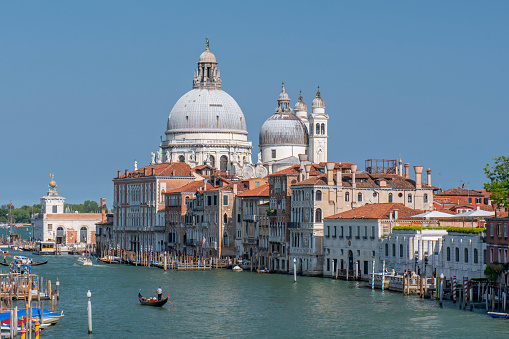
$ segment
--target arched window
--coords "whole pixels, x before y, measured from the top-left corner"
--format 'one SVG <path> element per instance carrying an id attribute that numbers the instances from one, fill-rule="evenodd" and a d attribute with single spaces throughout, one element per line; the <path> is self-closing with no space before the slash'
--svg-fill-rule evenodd
<path id="1" fill-rule="evenodd" d="M 350 201 L 349 192 L 346 192 L 345 195 L 345 202 L 349 202 Z"/>
<path id="2" fill-rule="evenodd" d="M 65 237 L 64 228 L 62 227 L 58 227 L 56 231 L 56 239 L 55 239 L 57 244 L 61 244 L 65 242 Z M 74 240 L 76 240 L 75 238 Z"/>
<path id="3" fill-rule="evenodd" d="M 474 264 L 477 264 L 478 262 L 478 249 L 476 248 L 474 248 L 474 259 L 473 257 Z"/>
<path id="4" fill-rule="evenodd" d="M 412 203 L 412 195 L 410 194 L 408 194 L 408 203 Z"/>
<path id="5" fill-rule="evenodd" d="M 316 214 L 315 221 L 318 222 L 322 222 L 322 211 L 319 207 L 316 211 L 315 216 Z"/>
<path id="6" fill-rule="evenodd" d="M 398 247 L 400 247 L 399 252 L 400 250 L 400 256 L 402 259 L 403 255 L 403 244 L 399 244 L 401 245 Z"/>
<path id="7" fill-rule="evenodd" d="M 226 213 L 225 213 L 223 217 L 224 224 L 226 224 L 228 220 L 228 217 Z"/>
<path id="8" fill-rule="evenodd" d="M 394 258 L 396 255 L 396 244 L 393 243 L 392 246 L 392 254 Z"/>
<path id="9" fill-rule="evenodd" d="M 325 125 L 323 122 L 321 125 L 321 134 L 324 135 L 325 135 Z"/>
<path id="10" fill-rule="evenodd" d="M 225 172 L 227 171 L 227 168 L 228 158 L 224 155 L 220 157 L 220 171 Z"/>
<path id="11" fill-rule="evenodd" d="M 460 254 L 459 249 L 457 246 L 455 249 L 455 261 L 458 262 L 459 262 L 459 252 Z"/>
<path id="12" fill-rule="evenodd" d="M 428 203 L 428 194 L 424 194 L 424 203 Z"/>
<path id="13" fill-rule="evenodd" d="M 321 201 L 322 199 L 322 192 L 319 190 L 317 190 L 316 193 L 316 199 L 314 200 L 318 201 Z"/>
<path id="14" fill-rule="evenodd" d="M 391 193 L 389 193 L 388 198 L 388 202 L 391 203 L 393 202 L 393 194 Z"/>
<path id="15" fill-rule="evenodd" d="M 83 243 L 87 243 L 87 228 L 85 227 L 81 227 L 80 232 L 80 242 Z"/>
<path id="16" fill-rule="evenodd" d="M 316 125 L 316 133 L 317 135 L 320 134 L 320 125 L 318 122 Z"/>
<path id="17" fill-rule="evenodd" d="M 468 248 L 465 248 L 464 251 L 464 262 L 467 263 L 468 263 Z"/>
<path id="18" fill-rule="evenodd" d="M 357 201 L 359 202 L 363 202 L 362 201 L 363 198 L 362 193 L 358 193 L 358 197 Z"/>
<path id="19" fill-rule="evenodd" d="M 389 250 L 388 243 L 386 243 L 385 246 L 385 255 L 386 257 L 390 254 L 388 254 Z"/>
<path id="20" fill-rule="evenodd" d="M 212 155 L 209 156 L 210 165 L 213 167 L 215 167 L 215 157 Z M 206 158 L 204 163 L 206 163 L 207 159 Z"/>
<path id="21" fill-rule="evenodd" d="M 450 261 L 451 259 L 451 252 L 450 247 L 447 247 L 446 253 L 447 257 L 447 261 Z"/>

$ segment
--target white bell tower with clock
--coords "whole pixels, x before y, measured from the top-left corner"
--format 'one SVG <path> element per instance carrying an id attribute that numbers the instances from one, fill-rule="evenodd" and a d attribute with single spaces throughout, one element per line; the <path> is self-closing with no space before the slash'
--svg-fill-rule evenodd
<path id="1" fill-rule="evenodd" d="M 315 98 L 312 103 L 312 112 L 308 115 L 309 125 L 309 161 L 313 163 L 327 162 L 327 157 L 328 121 L 329 116 L 325 112 L 325 104 L 320 94 L 319 87 Z"/>

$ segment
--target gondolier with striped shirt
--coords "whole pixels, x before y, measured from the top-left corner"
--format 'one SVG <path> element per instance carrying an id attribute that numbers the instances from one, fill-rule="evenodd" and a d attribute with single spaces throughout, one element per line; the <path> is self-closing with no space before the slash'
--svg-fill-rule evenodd
<path id="1" fill-rule="evenodd" d="M 157 295 L 157 299 L 159 302 L 162 298 L 162 287 L 161 289 L 160 285 L 156 291 Z"/>

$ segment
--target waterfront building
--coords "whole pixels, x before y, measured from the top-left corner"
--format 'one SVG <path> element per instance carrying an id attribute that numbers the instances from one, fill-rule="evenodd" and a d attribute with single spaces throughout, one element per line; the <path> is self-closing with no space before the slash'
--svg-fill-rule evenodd
<path id="1" fill-rule="evenodd" d="M 261 266 L 269 266 L 269 254 L 268 252 L 269 242 L 267 209 L 269 208 L 269 183 L 265 184 L 243 192 L 237 196 L 239 210 L 237 215 L 237 221 L 235 245 L 237 256 L 246 259 L 255 260 L 259 261 Z"/>
<path id="2" fill-rule="evenodd" d="M 116 249 L 116 245 L 114 241 L 113 232 L 113 213 L 106 214 L 103 209 L 102 220 L 96 223 L 96 255 L 100 257 L 113 253 L 109 251 Z"/>
<path id="3" fill-rule="evenodd" d="M 49 189 L 46 195 L 40 199 L 41 203 L 41 213 L 33 215 L 31 220 L 32 230 L 31 238 L 35 241 L 55 241 L 56 244 L 65 245 L 73 245 L 77 244 L 86 245 L 95 244 L 96 238 L 96 229 L 95 224 L 103 219 L 101 213 L 65 213 L 64 208 L 65 198 L 58 194 L 56 182 L 52 179 L 49 184 Z"/>
<path id="4" fill-rule="evenodd" d="M 429 184 L 421 182 L 422 166 L 414 166 L 415 174 L 415 180 L 410 180 L 408 169 L 409 165 L 405 163 L 405 172 L 397 168 L 395 160 L 381 160 L 371 159 L 366 161 L 366 168 L 365 172 L 359 172 L 356 165 L 349 163 L 320 163 L 321 170 L 317 175 L 304 178 L 291 186 L 292 196 L 291 222 L 289 229 L 291 242 L 290 247 L 291 256 L 297 260 L 299 268 L 304 274 L 322 274 L 323 264 L 323 253 L 321 244 L 323 240 L 324 228 L 323 218 L 363 206 L 367 204 L 394 203 L 399 203 L 407 208 L 419 210 L 432 210 L 433 193 L 437 188 Z M 431 170 L 428 170 L 428 183 L 430 179 Z M 302 159 L 305 164 L 305 155 Z M 305 168 L 310 164 L 301 166 Z"/>
<path id="5" fill-rule="evenodd" d="M 486 233 L 468 233 L 467 228 L 464 228 L 465 232 L 461 231 L 449 231 L 443 238 L 441 246 L 441 251 L 435 251 L 438 255 L 438 262 L 435 262 L 437 275 L 443 273 L 446 276 L 467 277 L 468 279 L 477 278 L 485 278 L 484 271 L 486 267 Z"/>
<path id="6" fill-rule="evenodd" d="M 509 285 L 509 236 L 508 238 L 509 230 L 509 218 L 499 218 L 491 218 L 487 219 L 486 228 L 486 240 L 487 252 L 486 261 L 487 265 L 501 265 L 503 268 L 501 276 L 501 281 L 508 285 Z"/>
<path id="7" fill-rule="evenodd" d="M 166 233 L 165 216 L 165 206 L 164 193 L 197 180 L 203 180 L 203 178 L 191 169 L 187 163 L 174 162 L 157 164 L 146 166 L 130 172 L 126 169 L 123 175 L 120 170 L 114 180 L 114 211 L 113 230 L 116 244 L 118 249 L 133 251 L 165 251 L 168 242 Z"/>
<path id="8" fill-rule="evenodd" d="M 377 272 L 381 270 L 380 239 L 390 234 L 393 227 L 416 222 L 408 218 L 422 212 L 405 206 L 401 203 L 380 203 L 376 204 L 369 204 L 330 216 L 325 217 L 325 226 L 323 246 L 324 250 L 323 275 L 330 276 L 337 274 L 337 270 L 345 275 L 347 269 L 349 277 L 356 273 L 360 277 L 367 280 L 372 272 L 372 262 L 375 261 L 375 268 Z"/>

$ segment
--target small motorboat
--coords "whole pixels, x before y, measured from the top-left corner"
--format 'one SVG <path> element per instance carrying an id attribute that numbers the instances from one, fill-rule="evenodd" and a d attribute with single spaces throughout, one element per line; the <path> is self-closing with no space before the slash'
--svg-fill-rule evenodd
<path id="1" fill-rule="evenodd" d="M 264 267 L 265 268 L 261 268 L 257 269 L 257 273 L 269 273 L 269 272 L 268 268 Z"/>
<path id="2" fill-rule="evenodd" d="M 242 269 L 239 265 L 237 265 L 233 267 L 232 270 L 238 272 L 243 271 L 243 267 Z"/>
<path id="3" fill-rule="evenodd" d="M 509 318 L 509 313 L 490 312 L 487 312 L 489 316 L 493 317 L 494 318 Z"/>
<path id="4" fill-rule="evenodd" d="M 87 266 L 92 266 L 93 264 L 91 260 L 92 259 L 87 258 L 82 256 L 83 257 L 78 258 L 78 263 L 79 261 L 82 265 Z"/>
<path id="5" fill-rule="evenodd" d="M 164 305 L 168 301 L 169 295 L 165 298 L 160 300 L 157 300 L 157 298 L 151 297 L 147 299 L 141 295 L 141 289 L 139 292 L 139 300 L 141 304 L 141 305 L 152 306 L 160 307 Z"/>

